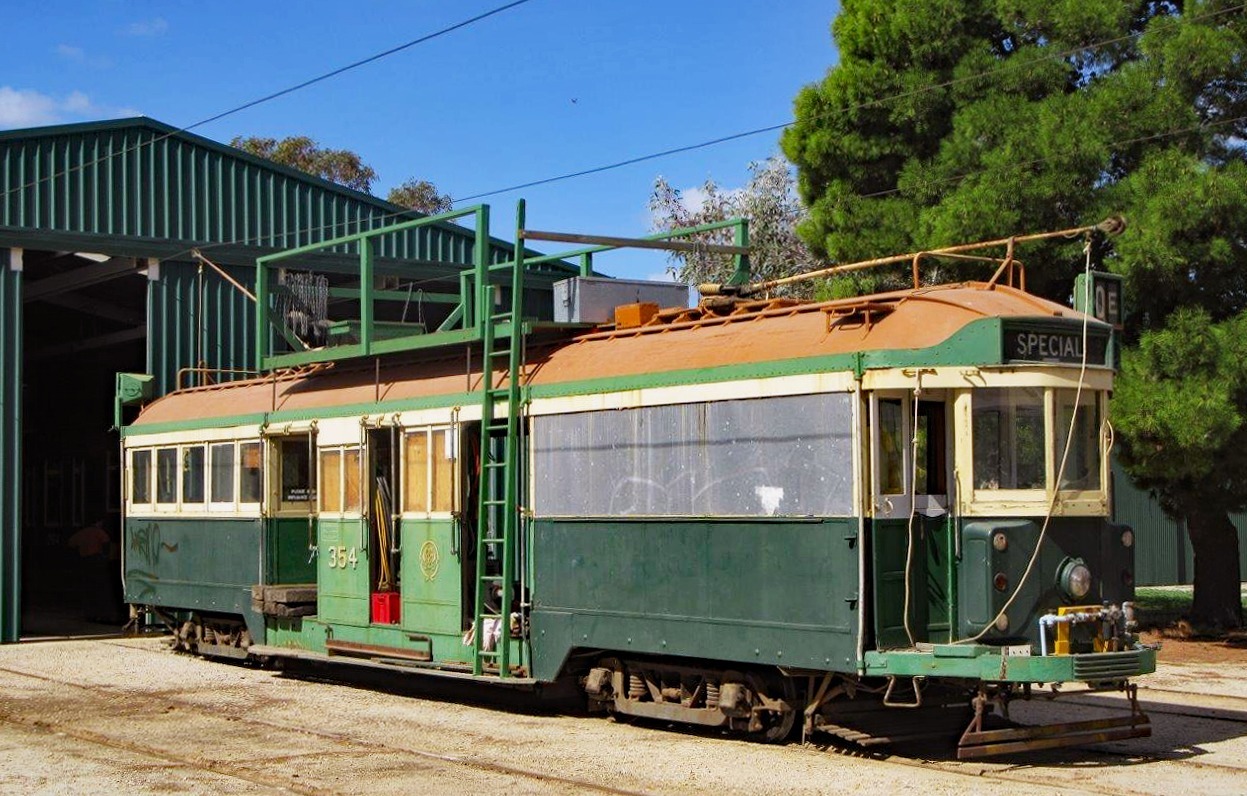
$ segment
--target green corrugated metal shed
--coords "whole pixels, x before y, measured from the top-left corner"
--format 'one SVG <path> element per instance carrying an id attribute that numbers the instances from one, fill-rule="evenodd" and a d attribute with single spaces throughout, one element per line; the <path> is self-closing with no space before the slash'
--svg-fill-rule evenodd
<path id="1" fill-rule="evenodd" d="M 1194 576 L 1194 558 L 1185 524 L 1167 514 L 1152 495 L 1132 483 L 1119 463 L 1113 461 L 1114 517 L 1116 522 L 1131 526 L 1135 530 L 1136 540 L 1135 581 L 1140 586 L 1192 584 Z M 1238 513 L 1229 516 L 1239 533 L 1240 571 L 1247 573 L 1247 513 Z"/>
<path id="2" fill-rule="evenodd" d="M 201 277 L 190 253 L 197 247 L 244 283 L 251 281 L 256 256 L 421 216 L 379 199 L 273 163 L 151 119 L 139 118 L 0 132 L 0 268 L 10 263 L 9 251 L 89 252 L 160 262 L 148 271 L 147 326 L 147 367 L 157 378 L 157 393 L 171 389 L 177 370 L 208 357 L 214 367 L 252 369 L 254 309 L 246 298 L 211 273 Z M 21 451 L 22 274 L 20 254 L 0 276 L 0 418 L 0 517 L 0 641 L 16 640 L 19 622 Z M 473 232 L 448 222 L 381 240 L 377 256 L 402 261 L 403 273 L 419 279 L 451 278 L 472 262 Z M 547 285 L 575 270 L 553 262 L 533 281 Z M 489 259 L 497 263 L 511 258 L 512 245 L 494 238 Z"/>

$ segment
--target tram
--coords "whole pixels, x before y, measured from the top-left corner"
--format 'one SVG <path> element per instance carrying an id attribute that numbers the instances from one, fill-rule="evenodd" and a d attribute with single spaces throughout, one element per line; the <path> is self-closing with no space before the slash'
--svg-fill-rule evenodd
<path id="1" fill-rule="evenodd" d="M 136 612 L 173 627 L 177 647 L 200 654 L 260 661 L 304 659 L 527 688 L 572 682 L 595 711 L 705 726 L 768 741 L 825 732 L 862 743 L 914 733 L 921 716 L 958 716 L 959 756 L 972 757 L 1149 734 L 1131 679 L 1155 670 L 1155 650 L 1138 642 L 1133 617 L 1133 533 L 1110 520 L 1109 408 L 1115 341 L 1109 324 L 1028 293 L 1014 249 L 1039 234 L 884 259 L 914 264 L 911 287 L 831 302 L 779 298 L 740 268 L 732 283 L 705 287 L 697 307 L 624 303 L 594 325 L 525 317 L 526 240 L 574 240 L 600 244 L 558 256 L 565 260 L 621 243 L 525 230 L 521 204 L 513 262 L 465 266 L 461 301 L 439 330 L 386 336 L 368 306 L 348 343 L 274 353 L 279 284 L 306 250 L 260 258 L 257 285 L 257 358 L 266 371 L 243 380 L 195 384 L 146 403 L 123 429 L 125 596 Z M 1055 726 L 1019 727 L 1001 721 L 1001 708 L 1042 683 L 1126 691 L 1129 715 Z M 996 271 L 986 280 L 923 286 L 919 260 L 969 253 Z M 366 253 L 355 283 L 365 305 L 373 278 Z M 366 243 L 384 230 L 324 244 Z M 719 246 L 744 264 L 746 247 Z M 1051 234 L 1102 234 L 1105 225 Z"/>

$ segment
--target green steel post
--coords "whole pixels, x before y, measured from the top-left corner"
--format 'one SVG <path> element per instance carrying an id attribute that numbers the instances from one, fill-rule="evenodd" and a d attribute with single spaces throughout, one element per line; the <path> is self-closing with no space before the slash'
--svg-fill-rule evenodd
<path id="1" fill-rule="evenodd" d="M 734 285 L 742 285 L 748 283 L 751 278 L 751 273 L 748 255 L 738 253 L 734 258 L 735 269 L 727 284 Z M 735 228 L 734 245 L 744 247 L 749 246 L 748 219 L 742 218 L 737 221 Z"/>
<path id="2" fill-rule="evenodd" d="M 257 260 L 256 267 L 256 277 L 255 346 L 256 350 L 255 369 L 264 370 L 264 361 L 269 355 L 269 275 L 266 263 L 262 258 Z"/>
<path id="3" fill-rule="evenodd" d="M 483 332 L 486 325 L 490 324 L 490 317 L 492 313 L 492 288 L 489 278 L 489 262 L 490 244 L 489 231 L 490 221 L 488 205 L 483 205 L 478 208 L 476 219 L 475 240 L 473 256 L 476 293 L 475 320 L 479 331 Z M 522 246 L 522 241 L 516 241 L 516 248 Z"/>
<path id="4" fill-rule="evenodd" d="M 471 272 L 460 272 L 460 287 L 462 314 L 462 329 L 474 329 L 475 317 L 473 302 L 473 285 Z"/>
<path id="5" fill-rule="evenodd" d="M 373 293 L 375 289 L 374 273 L 376 250 L 375 238 L 370 237 L 360 241 L 360 343 L 363 355 L 370 355 L 374 336 L 374 298 Z"/>
<path id="6" fill-rule="evenodd" d="M 583 277 L 588 277 L 592 275 L 592 252 L 583 252 L 580 257 L 580 275 Z"/>
<path id="7" fill-rule="evenodd" d="M 0 358 L 0 450 L 0 531 L 0 643 L 17 642 L 20 636 L 21 599 L 21 475 L 22 407 L 21 403 L 22 339 L 22 273 L 14 266 L 15 255 L 10 249 L 0 261 Z"/>

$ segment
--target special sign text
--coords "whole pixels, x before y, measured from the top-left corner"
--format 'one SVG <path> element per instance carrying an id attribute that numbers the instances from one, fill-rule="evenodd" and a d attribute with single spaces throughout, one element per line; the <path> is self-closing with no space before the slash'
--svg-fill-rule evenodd
<path id="1" fill-rule="evenodd" d="M 1016 328 L 1006 328 L 1004 336 L 1004 356 L 1005 360 L 1080 363 L 1084 355 L 1081 330 L 1024 329 Z M 1087 360 L 1089 364 L 1104 364 L 1108 339 L 1104 334 L 1088 335 Z"/>

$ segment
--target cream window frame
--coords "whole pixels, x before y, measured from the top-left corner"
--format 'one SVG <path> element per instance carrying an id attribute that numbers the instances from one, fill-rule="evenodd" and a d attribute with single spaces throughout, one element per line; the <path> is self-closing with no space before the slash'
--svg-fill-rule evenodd
<path id="1" fill-rule="evenodd" d="M 1093 392 L 1100 418 L 1100 427 L 1097 437 L 1099 449 L 1101 485 L 1097 490 L 1055 490 L 1056 469 L 1061 451 L 1057 450 L 1057 389 L 1070 389 L 1066 385 L 1010 383 L 999 385 L 989 382 L 974 389 L 959 389 L 954 397 L 955 475 L 958 514 L 965 516 L 1042 516 L 1047 514 L 1050 506 L 1054 516 L 1106 516 L 1109 508 L 1109 481 L 1107 401 L 1107 390 L 1084 388 Z M 973 444 L 973 397 L 983 388 L 999 387 L 1030 387 L 1043 390 L 1044 446 L 1044 487 L 1031 489 L 982 489 L 976 487 Z"/>

